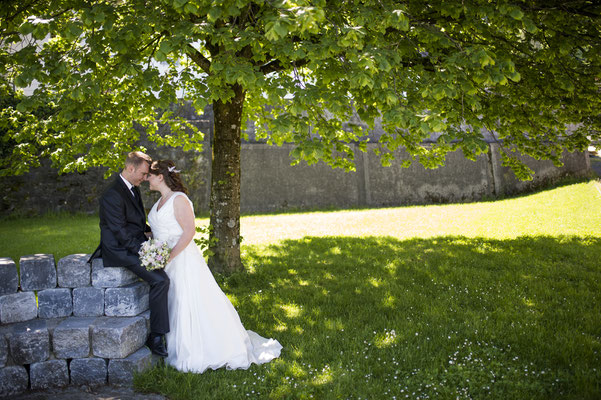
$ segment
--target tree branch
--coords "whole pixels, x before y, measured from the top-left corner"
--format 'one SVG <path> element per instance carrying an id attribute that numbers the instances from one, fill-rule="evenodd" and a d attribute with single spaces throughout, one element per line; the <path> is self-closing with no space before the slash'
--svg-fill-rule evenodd
<path id="1" fill-rule="evenodd" d="M 263 74 L 267 74 L 272 72 L 276 72 L 284 70 L 285 68 L 281 63 L 280 59 L 275 59 L 261 66 L 260 70 Z M 291 63 L 292 66 L 296 68 L 301 67 L 308 64 L 309 60 L 307 59 L 300 59 L 302 60 L 297 60 Z"/>
<path id="2" fill-rule="evenodd" d="M 40 3 L 40 0 L 34 0 L 29 3 L 24 5 L 22 5 L 21 9 L 17 9 L 17 10 L 13 15 L 7 16 L 6 15 L 5 21 L 10 21 L 15 18 L 20 14 L 36 4 L 36 3 Z M 6 11 L 8 11 L 8 5 L 6 5 Z"/>
<path id="3" fill-rule="evenodd" d="M 190 58 L 205 72 L 208 74 L 210 73 L 210 68 L 211 62 L 205 57 L 196 49 L 191 45 L 189 43 L 187 46 L 187 53 Z"/>

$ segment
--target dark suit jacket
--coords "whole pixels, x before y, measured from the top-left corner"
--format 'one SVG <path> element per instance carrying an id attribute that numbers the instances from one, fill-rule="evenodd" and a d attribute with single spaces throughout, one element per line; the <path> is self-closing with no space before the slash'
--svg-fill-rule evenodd
<path id="1" fill-rule="evenodd" d="M 90 259 L 102 257 L 105 267 L 123 267 L 139 263 L 139 257 L 138 252 L 143 242 L 148 239 L 143 232 L 151 230 L 146 223 L 146 216 L 140 193 L 137 189 L 136 197 L 133 196 L 119 175 L 118 174 L 100 198 L 100 210 L 99 214 L 100 220 L 101 240 L 100 244 Z"/>

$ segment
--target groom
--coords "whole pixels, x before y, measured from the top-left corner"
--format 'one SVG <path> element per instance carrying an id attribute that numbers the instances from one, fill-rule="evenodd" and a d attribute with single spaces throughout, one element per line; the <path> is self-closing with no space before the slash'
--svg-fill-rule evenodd
<path id="1" fill-rule="evenodd" d="M 150 165 L 152 161 L 150 157 L 142 152 L 136 151 L 128 154 L 122 171 L 105 191 L 100 199 L 100 218 L 101 240 L 100 244 L 89 260 L 102 257 L 104 267 L 126 267 L 150 285 L 149 301 L 150 309 L 150 328 L 151 332 L 146 343 L 153 353 L 163 357 L 167 356 L 163 337 L 169 330 L 168 301 L 169 279 L 163 269 L 148 271 L 141 265 L 138 253 L 142 243 L 146 241 L 150 232 L 150 228 L 146 223 L 146 216 L 138 186 L 142 182 L 147 180 Z"/>

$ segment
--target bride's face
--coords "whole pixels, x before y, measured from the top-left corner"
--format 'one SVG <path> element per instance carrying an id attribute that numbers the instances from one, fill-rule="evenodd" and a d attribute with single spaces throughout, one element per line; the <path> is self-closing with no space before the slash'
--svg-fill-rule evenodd
<path id="1" fill-rule="evenodd" d="M 159 187 L 162 181 L 162 176 L 160 175 L 149 174 L 148 177 L 149 186 L 150 190 L 159 191 Z"/>

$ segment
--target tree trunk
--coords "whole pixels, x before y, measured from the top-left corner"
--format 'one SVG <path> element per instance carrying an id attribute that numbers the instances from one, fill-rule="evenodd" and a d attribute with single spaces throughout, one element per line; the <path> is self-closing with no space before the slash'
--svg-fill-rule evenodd
<path id="1" fill-rule="evenodd" d="M 212 149 L 212 171 L 210 203 L 210 222 L 212 229 L 210 236 L 210 250 L 214 253 L 209 258 L 208 265 L 212 271 L 222 273 L 229 274 L 243 269 L 240 254 L 240 180 L 241 120 L 245 93 L 240 86 L 234 85 L 235 96 L 226 103 L 219 101 L 214 102 L 213 106 L 214 118 L 214 137 Z"/>

